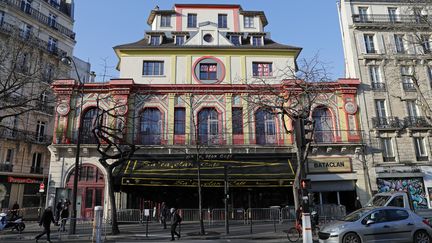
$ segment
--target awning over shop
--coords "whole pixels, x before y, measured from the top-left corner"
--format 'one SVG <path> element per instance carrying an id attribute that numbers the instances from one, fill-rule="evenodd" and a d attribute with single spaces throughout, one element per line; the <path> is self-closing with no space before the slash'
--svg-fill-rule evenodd
<path id="1" fill-rule="evenodd" d="M 201 180 L 203 187 L 224 187 L 224 172 L 226 167 L 228 179 L 230 187 L 287 187 L 292 186 L 296 167 L 294 162 L 295 160 L 295 154 L 207 154 L 200 155 L 201 175 Z M 117 176 L 121 176 L 121 186 L 164 186 L 187 187 L 196 187 L 197 183 L 197 158 L 193 155 L 140 155 L 129 161 L 117 172 Z"/>

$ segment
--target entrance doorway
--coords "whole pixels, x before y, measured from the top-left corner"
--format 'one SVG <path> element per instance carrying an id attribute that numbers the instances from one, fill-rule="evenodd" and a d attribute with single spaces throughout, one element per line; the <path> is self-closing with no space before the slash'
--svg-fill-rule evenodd
<path id="1" fill-rule="evenodd" d="M 80 171 L 78 180 L 77 205 L 77 217 L 82 218 L 93 218 L 93 211 L 95 206 L 102 206 L 103 204 L 105 183 L 104 182 L 104 176 L 102 172 L 96 166 L 92 165 L 83 165 Z M 70 175 L 67 182 L 66 187 L 71 190 L 73 189 L 74 173 L 74 169 Z"/>

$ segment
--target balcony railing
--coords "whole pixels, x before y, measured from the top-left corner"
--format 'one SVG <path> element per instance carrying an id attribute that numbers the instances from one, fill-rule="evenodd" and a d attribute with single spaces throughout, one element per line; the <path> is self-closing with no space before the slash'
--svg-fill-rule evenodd
<path id="1" fill-rule="evenodd" d="M 385 83 L 379 82 L 373 82 L 372 81 L 371 86 L 374 91 L 384 91 L 386 90 L 386 86 Z"/>
<path id="2" fill-rule="evenodd" d="M 383 156 L 383 162 L 395 162 L 396 161 L 394 156 L 389 157 L 387 156 Z"/>
<path id="3" fill-rule="evenodd" d="M 356 144 L 363 143 L 363 131 L 359 130 L 315 130 L 314 133 L 314 137 L 312 143 L 317 144 Z M 349 138 L 347 139 L 342 139 L 342 136 L 347 137 Z"/>
<path id="4" fill-rule="evenodd" d="M 13 129 L 3 127 L 1 128 L 0 129 L 0 137 L 2 138 L 14 140 L 30 142 L 30 143 L 43 144 L 47 144 L 45 145 L 51 144 L 52 138 L 52 136 L 45 135 L 27 131 L 23 130 Z"/>
<path id="5" fill-rule="evenodd" d="M 404 119 L 404 123 L 406 127 L 413 128 L 428 128 L 432 127 L 432 125 L 427 121 L 425 117 L 417 116 L 412 116 L 408 117 L 405 117 Z"/>
<path id="6" fill-rule="evenodd" d="M 30 170 L 30 173 L 41 174 L 43 174 L 43 168 L 41 167 L 36 167 L 32 166 Z"/>
<path id="7" fill-rule="evenodd" d="M 373 117 L 372 120 L 373 127 L 379 129 L 399 129 L 403 128 L 404 125 L 402 121 L 397 117 Z"/>
<path id="8" fill-rule="evenodd" d="M 429 161 L 428 156 L 416 156 L 416 160 L 419 161 L 428 161 L 428 159 Z"/>
<path id="9" fill-rule="evenodd" d="M 52 115 L 54 114 L 54 106 L 51 105 L 46 102 L 38 101 L 36 103 L 36 110 Z"/>
<path id="10" fill-rule="evenodd" d="M 19 10 L 29 15 L 34 19 L 45 25 L 50 27 L 74 40 L 75 38 L 75 33 L 69 29 L 64 26 L 57 23 L 58 22 L 52 23 L 49 19 L 49 17 L 43 14 L 37 10 L 29 6 L 25 5 L 23 5 L 21 0 L 0 0 L 0 2 L 4 2 L 18 10 Z"/>
<path id="11" fill-rule="evenodd" d="M 416 90 L 414 83 L 402 83 L 403 90 L 409 92 L 415 92 Z"/>
<path id="12" fill-rule="evenodd" d="M 30 33 L 25 35 L 19 34 L 18 36 L 24 41 L 30 45 L 34 45 L 34 46 L 51 54 L 55 55 L 59 57 L 67 56 L 67 52 L 64 51 L 57 47 L 54 49 L 49 45 L 47 41 L 42 40 Z M 21 30 L 15 26 L 11 24 L 5 22 L 1 22 L 3 23 L 0 23 L 0 32 L 10 35 L 14 33 L 21 33 Z"/>
<path id="13" fill-rule="evenodd" d="M 0 163 L 0 171 L 3 172 L 12 172 L 13 170 L 13 165 L 9 163 Z"/>
<path id="14" fill-rule="evenodd" d="M 353 20 L 354 23 L 367 24 L 389 24 L 393 25 L 404 24 L 426 24 L 431 20 L 432 20 L 429 16 L 423 15 L 398 15 L 378 14 L 356 14 L 352 16 Z"/>

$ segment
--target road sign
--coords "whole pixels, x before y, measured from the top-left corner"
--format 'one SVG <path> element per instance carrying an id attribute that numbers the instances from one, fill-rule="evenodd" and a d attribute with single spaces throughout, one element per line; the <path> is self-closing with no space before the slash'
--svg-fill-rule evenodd
<path id="1" fill-rule="evenodd" d="M 40 183 L 39 192 L 42 193 L 44 192 L 45 187 L 44 183 Z"/>

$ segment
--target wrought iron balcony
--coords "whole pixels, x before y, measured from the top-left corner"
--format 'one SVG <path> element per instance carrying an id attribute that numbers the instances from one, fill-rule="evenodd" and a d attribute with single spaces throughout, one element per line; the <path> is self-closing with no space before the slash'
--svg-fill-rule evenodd
<path id="1" fill-rule="evenodd" d="M 383 162 L 395 162 L 396 161 L 394 156 L 389 157 L 385 156 L 383 156 Z"/>
<path id="2" fill-rule="evenodd" d="M 5 172 L 12 172 L 13 170 L 13 165 L 9 163 L 0 163 L 0 171 Z"/>
<path id="3" fill-rule="evenodd" d="M 38 134 L 34 132 L 24 131 L 26 130 L 12 129 L 11 129 L 4 127 L 0 128 L 0 137 L 2 138 L 21 141 L 25 141 L 31 143 L 41 144 L 45 144 L 46 145 L 51 144 L 52 138 L 52 136 L 50 136 L 42 134 Z"/>
<path id="4" fill-rule="evenodd" d="M 378 14 L 356 14 L 352 16 L 354 24 L 363 25 L 373 25 L 378 24 L 382 25 L 385 24 L 395 26 L 406 24 L 411 24 L 415 25 L 422 24 L 427 25 L 432 19 L 432 18 L 426 15 L 398 15 Z"/>
<path id="5" fill-rule="evenodd" d="M 397 117 L 373 117 L 372 120 L 372 124 L 374 128 L 381 129 L 399 129 L 403 128 L 403 122 Z"/>
<path id="6" fill-rule="evenodd" d="M 416 160 L 419 161 L 428 161 L 428 159 L 429 161 L 428 156 L 416 156 Z"/>
<path id="7" fill-rule="evenodd" d="M 411 92 L 415 92 L 416 90 L 414 83 L 410 83 L 406 82 L 407 83 L 402 83 L 403 89 L 404 91 Z"/>
<path id="8" fill-rule="evenodd" d="M 75 38 L 75 33 L 71 30 L 62 25 L 57 23 L 58 22 L 53 22 L 49 20 L 49 17 L 43 14 L 37 10 L 25 4 L 23 4 L 23 1 L 19 0 L 0 0 L 0 2 L 3 2 L 29 15 L 34 19 L 45 25 L 50 27 L 72 39 L 73 41 Z M 60 6 L 58 9 L 60 10 Z M 67 15 L 70 16 L 70 14 Z"/>
<path id="9" fill-rule="evenodd" d="M 425 117 L 417 116 L 410 116 L 404 118 L 404 123 L 406 127 L 413 128 L 428 128 L 432 127 L 431 123 L 430 125 L 429 123 Z"/>
<path id="10" fill-rule="evenodd" d="M 49 45 L 47 41 L 42 40 L 33 35 L 32 33 L 28 34 L 22 34 L 23 32 L 17 26 L 4 22 L 0 24 L 0 32 L 10 35 L 13 35 L 14 33 L 18 33 L 19 38 L 20 38 L 28 44 L 36 47 L 51 54 L 55 55 L 61 58 L 62 57 L 67 55 L 67 52 L 57 47 L 53 49 L 51 45 Z"/>
<path id="11" fill-rule="evenodd" d="M 386 86 L 385 83 L 379 82 L 372 82 L 371 85 L 372 89 L 376 91 L 384 91 L 386 90 Z"/>
<path id="12" fill-rule="evenodd" d="M 43 174 L 43 169 L 44 168 L 40 167 L 35 166 L 37 167 L 32 166 L 30 170 L 30 173 L 41 174 Z"/>
<path id="13" fill-rule="evenodd" d="M 51 106 L 53 105 L 46 103 L 48 102 L 37 101 L 36 104 L 36 110 L 52 115 L 54 114 L 54 106 Z"/>

